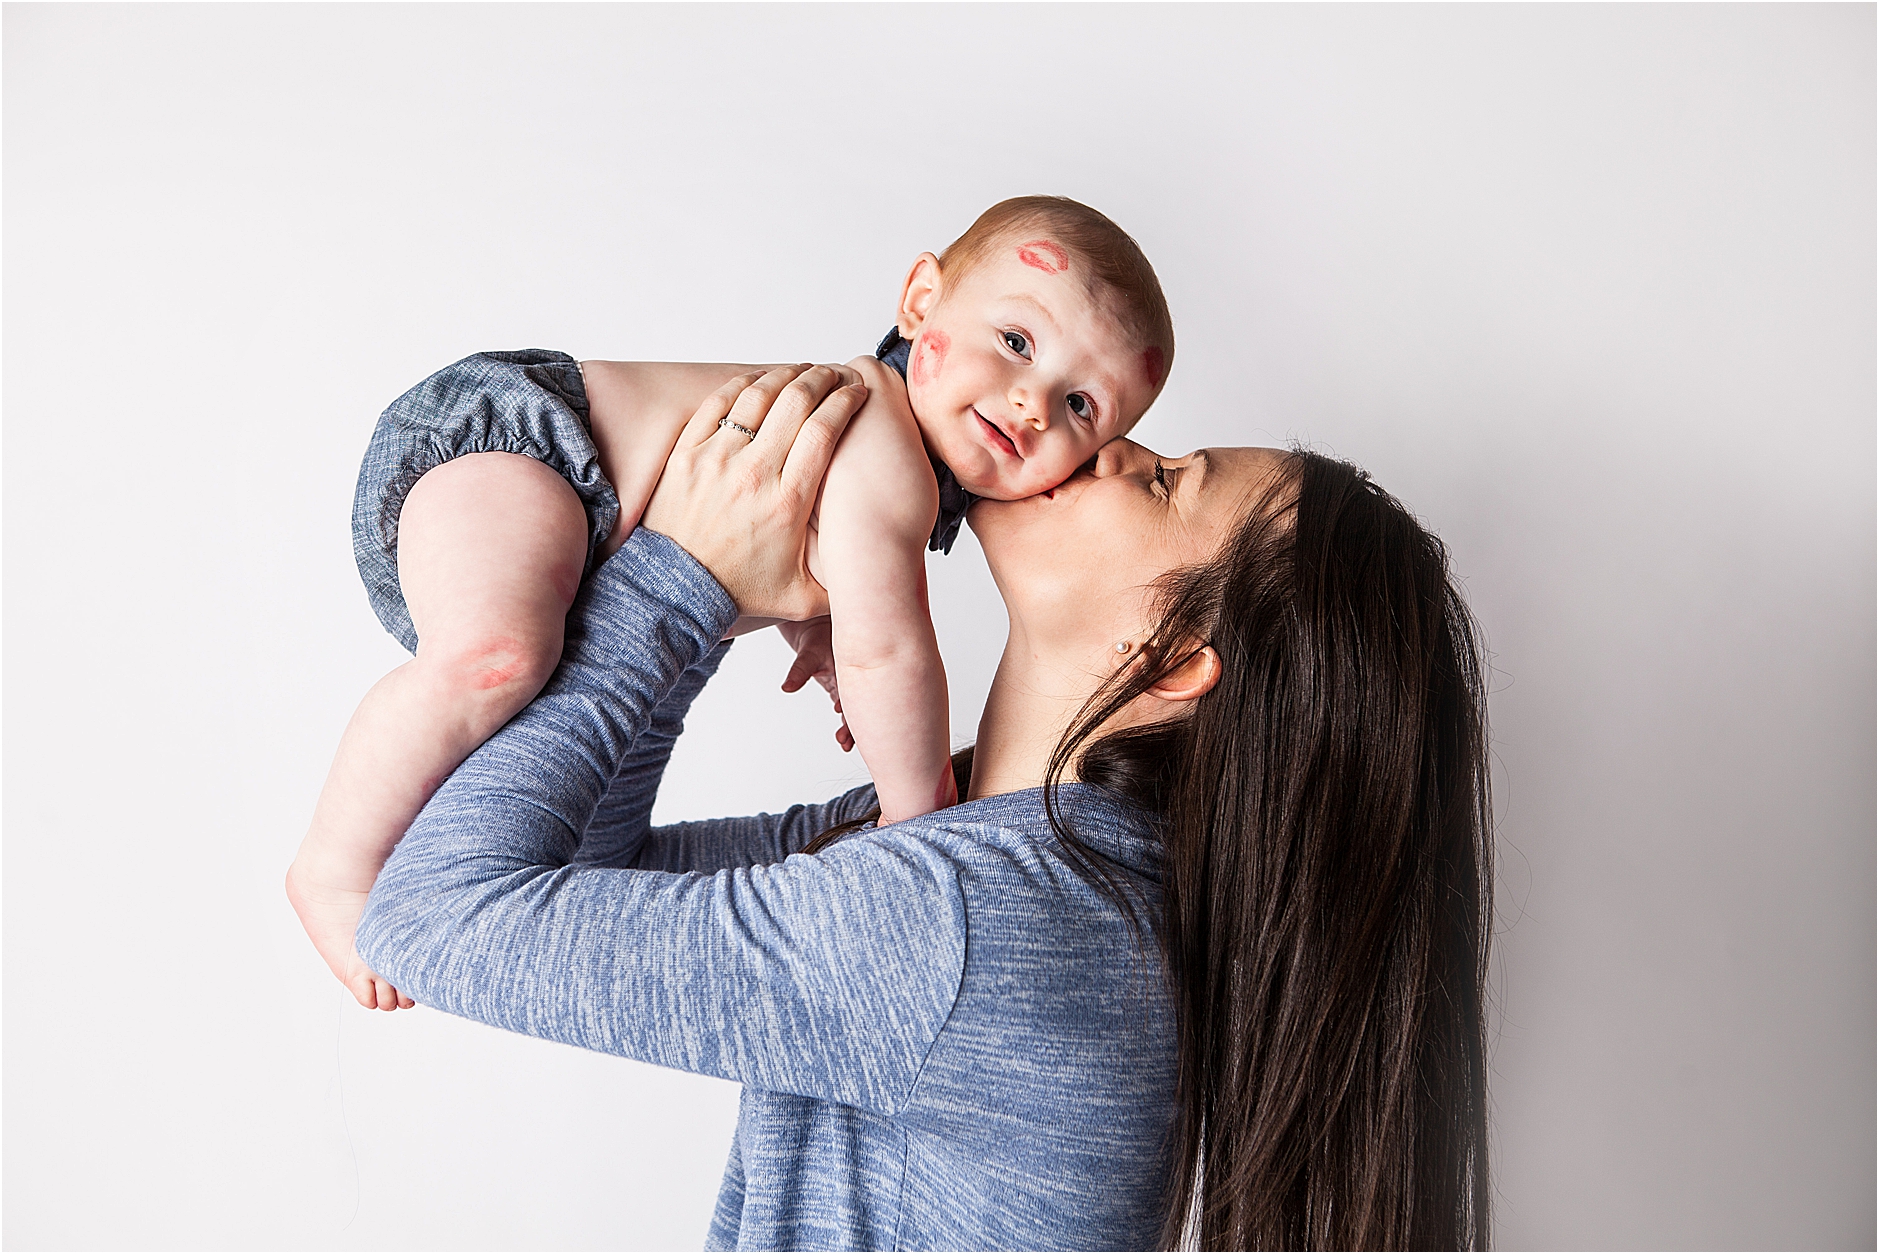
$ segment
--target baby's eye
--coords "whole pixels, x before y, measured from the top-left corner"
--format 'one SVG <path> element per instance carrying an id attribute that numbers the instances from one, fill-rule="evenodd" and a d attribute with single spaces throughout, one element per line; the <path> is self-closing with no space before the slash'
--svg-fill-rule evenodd
<path id="1" fill-rule="evenodd" d="M 1071 393 L 1067 399 L 1067 404 L 1073 415 L 1086 421 L 1093 420 L 1095 412 L 1094 403 L 1086 395 L 1079 393 Z"/>
<path id="2" fill-rule="evenodd" d="M 1021 357 L 1028 359 L 1030 354 L 1030 346 L 1026 337 L 1021 333 L 1009 330 L 1002 333 L 1005 343 L 1010 350 Z"/>

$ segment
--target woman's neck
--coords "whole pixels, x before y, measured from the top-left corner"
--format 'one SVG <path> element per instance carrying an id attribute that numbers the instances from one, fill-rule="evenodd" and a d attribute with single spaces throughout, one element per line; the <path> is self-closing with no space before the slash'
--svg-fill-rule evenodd
<path id="1" fill-rule="evenodd" d="M 1014 631 L 1009 638 L 996 672 L 979 725 L 968 800 L 1043 786 L 1051 757 L 1065 728 L 1096 686 L 1096 677 L 1064 664 L 1060 658 L 1044 656 L 1029 648 Z"/>

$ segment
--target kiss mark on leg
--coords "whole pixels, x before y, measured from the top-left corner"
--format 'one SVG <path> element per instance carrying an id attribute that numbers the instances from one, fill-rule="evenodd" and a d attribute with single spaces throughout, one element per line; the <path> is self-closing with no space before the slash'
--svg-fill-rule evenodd
<path id="1" fill-rule="evenodd" d="M 1069 259 L 1065 250 L 1052 241 L 1040 239 L 1027 242 L 1018 247 L 1017 256 L 1022 263 L 1051 275 L 1066 272 L 1069 266 Z"/>
<path id="2" fill-rule="evenodd" d="M 1165 371 L 1165 355 L 1162 349 L 1154 346 L 1143 351 L 1142 358 L 1145 375 L 1151 388 L 1159 386 Z"/>
<path id="3" fill-rule="evenodd" d="M 508 684 L 523 672 L 530 662 L 530 652 L 522 641 L 508 637 L 494 637 L 480 641 L 463 659 L 467 664 L 462 673 L 465 686 L 474 691 L 495 689 Z"/>
<path id="4" fill-rule="evenodd" d="M 935 329 L 920 333 L 909 369 L 909 382 L 925 384 L 937 377 L 941 370 L 945 356 L 950 346 L 949 337 L 942 331 Z"/>

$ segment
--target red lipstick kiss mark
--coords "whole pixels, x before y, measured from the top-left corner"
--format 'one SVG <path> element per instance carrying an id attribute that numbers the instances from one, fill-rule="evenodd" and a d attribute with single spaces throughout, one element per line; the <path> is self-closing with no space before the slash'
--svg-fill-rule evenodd
<path id="1" fill-rule="evenodd" d="M 1165 372 L 1165 355 L 1162 349 L 1154 346 L 1145 350 L 1141 356 L 1146 377 L 1151 388 L 1159 385 Z"/>
<path id="2" fill-rule="evenodd" d="M 958 797 L 956 780 L 949 760 L 945 766 L 934 796 L 934 809 L 945 809 L 958 803 Z"/>
<path id="3" fill-rule="evenodd" d="M 527 662 L 527 654 L 520 642 L 509 638 L 496 638 L 483 643 L 481 656 L 477 659 L 481 668 L 470 677 L 469 687 L 479 690 L 487 690 L 503 686 L 520 674 Z"/>
<path id="4" fill-rule="evenodd" d="M 910 364 L 909 377 L 911 382 L 925 384 L 938 376 L 950 346 L 950 340 L 944 331 L 930 330 L 919 336 L 917 349 Z"/>
<path id="5" fill-rule="evenodd" d="M 1067 271 L 1069 264 L 1067 252 L 1050 240 L 1039 239 L 1021 244 L 1017 250 L 1018 259 L 1024 264 L 1050 274 L 1057 274 Z"/>

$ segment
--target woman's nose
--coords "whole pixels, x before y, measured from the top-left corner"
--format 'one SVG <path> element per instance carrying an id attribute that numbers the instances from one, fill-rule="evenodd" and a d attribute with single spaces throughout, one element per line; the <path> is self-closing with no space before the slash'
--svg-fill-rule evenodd
<path id="1" fill-rule="evenodd" d="M 1091 465 L 1091 472 L 1098 478 L 1129 473 L 1140 467 L 1152 467 L 1154 454 L 1142 446 L 1126 438 L 1119 438 L 1109 442 L 1099 450 Z"/>

